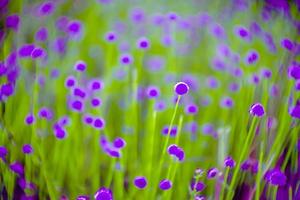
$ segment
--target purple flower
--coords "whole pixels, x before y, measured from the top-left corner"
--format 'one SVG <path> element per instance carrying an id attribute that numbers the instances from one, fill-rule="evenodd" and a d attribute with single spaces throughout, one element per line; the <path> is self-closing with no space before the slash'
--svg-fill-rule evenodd
<path id="1" fill-rule="evenodd" d="M 76 20 L 68 22 L 67 29 L 68 32 L 70 36 L 75 38 L 79 36 L 80 36 L 82 29 L 82 25 L 80 21 Z"/>
<path id="2" fill-rule="evenodd" d="M 148 49 L 150 45 L 149 40 L 147 38 L 144 37 L 140 38 L 137 42 L 137 47 L 141 49 Z"/>
<path id="3" fill-rule="evenodd" d="M 18 51 L 20 57 L 25 57 L 23 58 L 27 57 L 30 57 L 32 53 L 33 49 L 34 51 L 35 46 L 32 44 L 25 44 L 21 46 Z"/>
<path id="4" fill-rule="evenodd" d="M 7 28 L 12 29 L 15 31 L 18 31 L 20 24 L 20 17 L 16 14 L 14 14 L 6 17 L 6 21 L 5 23 Z"/>
<path id="5" fill-rule="evenodd" d="M 100 118 L 95 118 L 93 124 L 93 125 L 96 129 L 100 129 L 100 130 L 104 128 L 105 124 L 105 123 L 104 119 Z"/>
<path id="6" fill-rule="evenodd" d="M 160 92 L 158 87 L 154 86 L 149 86 L 147 89 L 147 94 L 148 98 L 157 98 L 159 96 Z"/>
<path id="7" fill-rule="evenodd" d="M 132 64 L 133 60 L 132 56 L 128 54 L 122 54 L 120 58 L 120 63 L 124 65 L 128 65 Z"/>
<path id="8" fill-rule="evenodd" d="M 210 179 L 214 178 L 218 173 L 218 169 L 216 168 L 212 168 L 208 170 L 207 173 L 207 178 Z"/>
<path id="9" fill-rule="evenodd" d="M 91 103 L 92 107 L 99 107 L 101 104 L 101 99 L 99 98 L 94 97 L 96 98 L 91 99 Z"/>
<path id="10" fill-rule="evenodd" d="M 125 147 L 126 143 L 125 140 L 119 137 L 115 138 L 115 139 L 113 143 L 114 147 L 119 149 Z"/>
<path id="11" fill-rule="evenodd" d="M 17 161 L 16 161 L 9 165 L 10 170 L 17 174 L 21 176 L 22 175 L 24 174 L 24 168 L 22 164 Z"/>
<path id="12" fill-rule="evenodd" d="M 103 187 L 101 187 L 95 194 L 94 196 L 95 200 L 113 200 L 113 195 L 111 190 L 107 188 Z"/>
<path id="13" fill-rule="evenodd" d="M 71 75 L 72 76 L 68 76 L 65 81 L 65 87 L 70 88 L 71 88 L 76 85 L 76 78 L 75 77 Z"/>
<path id="14" fill-rule="evenodd" d="M 33 147 L 29 144 L 24 144 L 22 148 L 23 153 L 26 154 L 31 154 L 33 151 Z"/>
<path id="15" fill-rule="evenodd" d="M 88 86 L 89 90 L 94 91 L 98 91 L 102 89 L 103 89 L 103 85 L 104 85 L 102 81 L 97 79 L 93 79 L 89 81 Z"/>
<path id="16" fill-rule="evenodd" d="M 78 200 L 90 200 L 90 197 L 85 195 L 80 195 L 75 199 Z"/>
<path id="17" fill-rule="evenodd" d="M 138 177 L 135 177 L 134 181 L 134 185 L 139 189 L 144 189 L 147 185 L 147 179 L 145 177 L 141 176 L 136 176 Z"/>
<path id="18" fill-rule="evenodd" d="M 81 60 L 79 62 L 78 60 L 75 64 L 74 68 L 76 71 L 83 72 L 85 71 L 87 66 L 85 62 Z"/>
<path id="19" fill-rule="evenodd" d="M 246 63 L 250 65 L 254 64 L 258 61 L 259 57 L 259 55 L 257 51 L 253 50 L 252 50 L 248 52 L 246 58 Z"/>
<path id="20" fill-rule="evenodd" d="M 235 166 L 235 162 L 232 157 L 228 156 L 224 161 L 224 166 L 226 167 L 233 168 Z"/>
<path id="21" fill-rule="evenodd" d="M 172 182 L 171 181 L 167 179 L 162 179 L 164 180 L 161 180 L 159 184 L 159 188 L 162 190 L 169 190 L 172 186 Z"/>
<path id="22" fill-rule="evenodd" d="M 38 42 L 39 41 L 43 42 L 47 40 L 48 36 L 48 31 L 46 27 L 41 27 L 37 32 L 36 31 L 35 38 Z"/>
<path id="23" fill-rule="evenodd" d="M 40 15 L 44 15 L 44 16 L 52 14 L 54 10 L 54 3 L 50 1 L 45 1 L 47 2 L 42 3 L 39 8 L 39 13 Z"/>
<path id="24" fill-rule="evenodd" d="M 170 154 L 168 155 L 175 156 L 179 161 L 183 161 L 185 156 L 185 154 L 182 148 L 181 148 L 174 144 L 173 144 L 168 147 L 167 152 Z"/>
<path id="25" fill-rule="evenodd" d="M 250 109 L 250 114 L 254 116 L 261 117 L 265 114 L 264 108 L 260 103 L 256 103 L 252 105 Z"/>
<path id="26" fill-rule="evenodd" d="M 42 107 L 39 111 L 38 116 L 41 118 L 48 119 L 46 120 L 51 120 L 53 118 L 53 114 L 52 110 L 46 107 Z"/>
<path id="27" fill-rule="evenodd" d="M 272 169 L 268 171 L 267 171 L 264 177 L 264 179 L 273 185 L 280 186 L 282 186 L 286 184 L 287 180 L 287 178 L 285 174 L 278 169 Z"/>
<path id="28" fill-rule="evenodd" d="M 7 157 L 8 151 L 5 146 L 0 146 L 0 158 L 5 159 L 6 155 Z"/>
<path id="29" fill-rule="evenodd" d="M 67 133 L 66 132 L 63 128 L 59 126 L 55 126 L 54 129 L 54 134 L 57 139 L 64 139 L 65 138 Z"/>
<path id="30" fill-rule="evenodd" d="M 105 40 L 109 42 L 113 42 L 117 40 L 117 36 L 116 33 L 111 31 L 111 32 L 106 33 L 105 38 Z"/>
<path id="31" fill-rule="evenodd" d="M 191 189 L 197 191 L 195 192 L 200 192 L 204 190 L 206 186 L 205 185 L 203 182 L 199 181 L 197 183 L 193 182 L 191 184 Z"/>
<path id="32" fill-rule="evenodd" d="M 32 59 L 36 59 L 46 56 L 46 52 L 43 48 L 37 47 L 36 48 L 35 47 L 31 53 L 31 55 Z"/>
<path id="33" fill-rule="evenodd" d="M 197 105 L 192 103 L 193 104 L 188 104 L 185 108 L 185 113 L 189 114 L 194 115 L 198 113 L 198 106 Z"/>
<path id="34" fill-rule="evenodd" d="M 293 42 L 289 39 L 288 38 L 284 38 L 283 40 L 282 38 L 281 45 L 282 47 L 289 51 L 292 51 L 293 50 L 295 46 Z"/>
<path id="35" fill-rule="evenodd" d="M 179 82 L 175 84 L 174 89 L 175 93 L 178 95 L 183 95 L 187 94 L 189 90 L 189 86 L 184 82 Z"/>
<path id="36" fill-rule="evenodd" d="M 93 118 L 93 117 L 87 114 L 86 113 L 83 117 L 83 119 L 82 119 L 85 124 L 91 125 L 92 124 L 94 119 Z"/>
<path id="37" fill-rule="evenodd" d="M 79 112 L 83 112 L 84 108 L 84 106 L 83 102 L 78 100 L 75 100 L 71 102 L 70 107 L 72 110 Z"/>

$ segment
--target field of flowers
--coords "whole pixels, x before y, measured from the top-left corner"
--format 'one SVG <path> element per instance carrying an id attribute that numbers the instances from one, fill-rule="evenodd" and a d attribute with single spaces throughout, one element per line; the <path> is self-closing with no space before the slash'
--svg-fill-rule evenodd
<path id="1" fill-rule="evenodd" d="M 0 0 L 0 200 L 93 200 L 275 200 L 300 200 L 300 121 L 300 0 L 104 0 Z"/>

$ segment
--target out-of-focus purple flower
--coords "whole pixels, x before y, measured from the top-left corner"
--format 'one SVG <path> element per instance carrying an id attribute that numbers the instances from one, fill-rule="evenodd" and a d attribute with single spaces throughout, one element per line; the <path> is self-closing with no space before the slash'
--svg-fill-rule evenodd
<path id="1" fill-rule="evenodd" d="M 250 109 L 250 114 L 254 116 L 261 117 L 265 114 L 264 108 L 260 103 L 256 103 L 252 105 Z"/>
<path id="2" fill-rule="evenodd" d="M 4 160 L 8 153 L 8 151 L 6 147 L 4 146 L 0 146 L 0 158 L 2 158 Z"/>
<path id="3" fill-rule="evenodd" d="M 113 195 L 111 190 L 107 188 L 103 187 L 101 187 L 95 194 L 94 196 L 95 200 L 113 200 Z"/>
<path id="4" fill-rule="evenodd" d="M 161 180 L 159 184 L 159 188 L 162 190 L 169 190 L 172 186 L 172 182 L 171 181 L 167 179 L 162 179 L 164 180 Z"/>
<path id="5" fill-rule="evenodd" d="M 22 148 L 23 153 L 25 154 L 29 154 L 33 153 L 33 147 L 29 144 L 24 144 Z"/>
<path id="6" fill-rule="evenodd" d="M 7 15 L 5 23 L 7 28 L 14 30 L 14 31 L 18 31 L 20 24 L 20 18 L 17 14 L 13 14 L 8 16 Z"/>
<path id="7" fill-rule="evenodd" d="M 217 168 L 210 168 L 207 172 L 207 178 L 210 179 L 214 178 L 218 173 L 219 172 Z"/>
<path id="8" fill-rule="evenodd" d="M 236 164 L 232 157 L 228 156 L 229 157 L 225 158 L 224 162 L 224 166 L 227 167 L 231 168 L 235 167 L 235 163 Z"/>
<path id="9" fill-rule="evenodd" d="M 204 190 L 206 186 L 205 185 L 203 182 L 199 181 L 197 183 L 193 182 L 191 184 L 191 189 L 197 191 L 195 192 L 200 192 Z"/>
<path id="10" fill-rule="evenodd" d="M 147 179 L 145 177 L 141 176 L 136 176 L 138 177 L 135 177 L 134 181 L 134 185 L 139 189 L 144 189 L 147 185 Z"/>
<path id="11" fill-rule="evenodd" d="M 24 168 L 22 164 L 20 162 L 16 161 L 9 165 L 10 170 L 17 174 L 21 176 L 24 174 Z"/>

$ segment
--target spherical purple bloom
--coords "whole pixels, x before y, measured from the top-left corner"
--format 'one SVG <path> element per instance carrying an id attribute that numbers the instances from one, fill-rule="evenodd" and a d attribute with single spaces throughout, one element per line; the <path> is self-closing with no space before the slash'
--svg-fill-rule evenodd
<path id="1" fill-rule="evenodd" d="M 263 108 L 262 104 L 258 103 L 256 103 L 252 105 L 250 109 L 250 114 L 254 116 L 261 117 L 265 114 L 264 107 Z"/>
<path id="2" fill-rule="evenodd" d="M 176 154 L 178 151 L 178 146 L 176 144 L 173 144 L 169 145 L 169 146 L 167 150 L 167 152 L 171 155 L 176 155 Z"/>
<path id="3" fill-rule="evenodd" d="M 152 56 L 154 57 L 150 57 L 146 62 L 146 66 L 149 70 L 149 71 L 153 72 L 161 70 L 164 66 L 165 65 L 165 61 L 164 58 L 163 58 L 159 56 Z"/>
<path id="4" fill-rule="evenodd" d="M 36 49 L 35 47 L 31 53 L 31 55 L 32 59 L 36 59 L 42 57 L 44 57 L 46 55 L 46 51 L 42 48 L 40 47 L 36 47 Z"/>
<path id="5" fill-rule="evenodd" d="M 283 40 L 282 38 L 281 45 L 282 47 L 289 51 L 292 51 L 293 50 L 295 45 L 294 44 L 290 39 L 286 38 L 284 38 Z"/>
<path id="6" fill-rule="evenodd" d="M 75 77 L 71 75 L 72 76 L 68 76 L 65 81 L 65 87 L 70 88 L 74 87 L 76 84 L 76 78 Z"/>
<path id="7" fill-rule="evenodd" d="M 25 44 L 21 46 L 18 51 L 20 57 L 25 57 L 23 58 L 27 57 L 30 57 L 33 50 L 34 50 L 35 46 L 32 44 Z"/>
<path id="8" fill-rule="evenodd" d="M 216 168 L 212 168 L 208 170 L 207 173 L 207 178 L 210 179 L 215 177 L 218 173 L 218 169 Z"/>
<path id="9" fill-rule="evenodd" d="M 246 58 L 246 63 L 250 65 L 254 64 L 258 61 L 259 57 L 259 55 L 257 51 L 253 50 L 252 50 L 248 52 Z"/>
<path id="10" fill-rule="evenodd" d="M 58 31 L 62 31 L 66 32 L 67 28 L 68 28 L 69 18 L 66 16 L 60 16 L 56 21 L 55 25 Z"/>
<path id="11" fill-rule="evenodd" d="M 24 168 L 22 164 L 17 161 L 9 165 L 10 170 L 17 174 L 21 176 L 22 175 L 24 174 Z"/>
<path id="12" fill-rule="evenodd" d="M 230 108 L 234 106 L 234 102 L 231 97 L 223 97 L 221 100 L 220 104 L 221 106 L 226 108 Z"/>
<path id="13" fill-rule="evenodd" d="M 106 149 L 106 153 L 107 152 L 109 156 L 116 158 L 120 158 L 121 156 L 121 155 L 118 149 L 108 149 L 110 148 Z"/>
<path id="14" fill-rule="evenodd" d="M 45 1 L 47 2 L 42 3 L 39 8 L 39 11 L 40 15 L 46 15 L 44 16 L 52 14 L 54 10 L 54 3 L 50 1 Z"/>
<path id="15" fill-rule="evenodd" d="M 289 108 L 289 113 L 293 118 L 297 118 L 300 119 L 300 106 L 298 105 L 296 105 Z"/>
<path id="16" fill-rule="evenodd" d="M 183 161 L 185 157 L 185 153 L 183 149 L 179 147 L 178 148 L 176 155 L 175 155 L 179 161 Z"/>
<path id="17" fill-rule="evenodd" d="M 240 86 L 238 83 L 234 82 L 233 82 L 229 84 L 229 90 L 232 92 L 237 92 L 239 90 Z"/>
<path id="18" fill-rule="evenodd" d="M 33 114 L 31 113 L 29 113 L 25 118 L 25 123 L 28 125 L 30 125 L 34 123 L 35 122 L 35 118 Z"/>
<path id="19" fill-rule="evenodd" d="M 105 38 L 105 40 L 109 42 L 113 42 L 117 40 L 117 36 L 116 33 L 111 31 L 111 32 L 106 33 Z"/>
<path id="20" fill-rule="evenodd" d="M 67 48 L 67 39 L 64 37 L 57 37 L 53 42 L 53 49 L 56 53 L 60 54 L 64 54 L 66 52 Z"/>
<path id="21" fill-rule="evenodd" d="M 171 134 L 169 135 L 172 136 L 176 136 L 177 132 L 177 126 L 174 126 L 170 129 L 172 130 L 169 130 L 169 126 L 164 126 L 162 130 L 162 134 L 165 135 Z"/>
<path id="22" fill-rule="evenodd" d="M 192 103 L 193 104 L 188 104 L 185 108 L 185 112 L 188 114 L 193 114 L 191 115 L 196 114 L 198 113 L 198 106 L 197 105 Z"/>
<path id="23" fill-rule="evenodd" d="M 174 12 L 171 12 L 167 13 L 167 18 L 171 21 L 176 21 L 177 20 L 179 16 Z"/>
<path id="24" fill-rule="evenodd" d="M 166 105 L 164 101 L 156 101 L 155 104 L 155 110 L 158 111 L 163 111 L 166 107 Z"/>
<path id="25" fill-rule="evenodd" d="M 39 111 L 38 115 L 40 118 L 44 118 L 48 120 L 51 120 L 53 117 L 53 113 L 51 109 L 46 107 L 42 107 Z"/>
<path id="26" fill-rule="evenodd" d="M 8 151 L 5 146 L 0 146 L 0 158 L 4 159 L 7 155 L 8 153 Z"/>
<path id="27" fill-rule="evenodd" d="M 100 129 L 100 130 L 104 128 L 105 124 L 104 120 L 101 118 L 95 118 L 93 124 L 93 125 L 96 129 Z"/>
<path id="28" fill-rule="evenodd" d="M 144 189 L 147 185 L 147 179 L 145 177 L 141 176 L 136 176 L 138 177 L 135 177 L 134 181 L 134 185 L 139 189 Z"/>
<path id="29" fill-rule="evenodd" d="M 300 80 L 296 80 L 295 85 L 295 89 L 296 91 L 300 91 Z"/>
<path id="30" fill-rule="evenodd" d="M 125 147 L 126 143 L 125 140 L 119 137 L 115 138 L 115 139 L 113 143 L 114 147 L 120 149 L 118 148 L 122 148 Z"/>
<path id="31" fill-rule="evenodd" d="M 254 73 L 253 75 L 252 73 L 251 80 L 250 79 L 251 83 L 256 84 L 254 85 L 258 85 L 260 81 L 260 79 L 258 75 Z"/>
<path id="32" fill-rule="evenodd" d="M 130 16 L 131 14 L 131 20 L 135 23 L 140 23 L 144 21 L 145 19 L 145 14 L 143 9 L 141 8 L 133 8 L 131 11 Z"/>
<path id="33" fill-rule="evenodd" d="M 247 171 L 251 166 L 250 162 L 248 161 L 250 160 L 245 160 L 245 161 L 241 163 L 241 170 L 243 171 Z"/>
<path id="34" fill-rule="evenodd" d="M 14 92 L 14 87 L 12 83 L 7 83 L 2 85 L 1 86 L 1 94 L 8 97 L 9 96 L 11 96 Z"/>
<path id="35" fill-rule="evenodd" d="M 33 151 L 33 147 L 29 144 L 24 144 L 22 148 L 23 153 L 26 154 L 31 154 Z"/>
<path id="36" fill-rule="evenodd" d="M 157 98 L 160 94 L 159 88 L 155 86 L 149 86 L 147 89 L 147 94 L 148 98 Z"/>
<path id="37" fill-rule="evenodd" d="M 80 72 L 84 72 L 85 71 L 87 66 L 85 62 L 80 60 L 81 61 L 77 61 L 75 64 L 74 69 Z"/>
<path id="38" fill-rule="evenodd" d="M 189 86 L 184 82 L 179 82 L 175 84 L 174 89 L 175 93 L 178 95 L 183 95 L 187 94 L 189 90 Z"/>
<path id="39" fill-rule="evenodd" d="M 65 129 L 61 128 L 63 127 L 57 126 L 55 127 L 54 128 L 54 134 L 57 139 L 64 139 L 66 137 L 66 133 Z"/>
<path id="40" fill-rule="evenodd" d="M 72 21 L 71 20 L 68 24 L 67 29 L 68 31 L 70 36 L 75 37 L 79 36 L 81 33 L 82 25 L 80 21 L 76 20 Z"/>
<path id="41" fill-rule="evenodd" d="M 128 65 L 132 64 L 133 60 L 132 56 L 128 54 L 122 54 L 120 57 L 120 63 L 124 65 Z"/>
<path id="42" fill-rule="evenodd" d="M 77 87 L 76 86 L 73 90 L 73 95 L 80 98 L 84 99 L 86 97 L 86 93 L 83 88 Z"/>
<path id="43" fill-rule="evenodd" d="M 203 182 L 199 181 L 196 183 L 192 182 L 191 187 L 191 189 L 197 191 L 195 192 L 200 192 L 204 190 L 206 186 L 205 185 Z"/>
<path id="44" fill-rule="evenodd" d="M 281 186 L 282 186 L 286 184 L 287 179 L 285 174 L 279 170 L 277 169 L 272 169 L 274 170 L 270 170 L 269 172 L 270 173 L 265 176 L 268 182 L 269 181 L 272 185 Z"/>
<path id="45" fill-rule="evenodd" d="M 13 29 L 14 31 L 18 31 L 20 24 L 20 17 L 16 14 L 12 14 L 14 15 L 10 15 L 6 17 L 6 27 L 10 29 Z"/>
<path id="46" fill-rule="evenodd" d="M 220 71 L 224 71 L 226 69 L 226 65 L 224 61 L 221 59 L 216 57 L 214 58 L 213 58 L 212 62 L 212 66 L 214 70 Z"/>
<path id="47" fill-rule="evenodd" d="M 88 88 L 93 91 L 97 91 L 102 89 L 103 87 L 103 82 L 101 80 L 95 79 L 93 79 L 89 81 Z"/>
<path id="48" fill-rule="evenodd" d="M 83 116 L 83 122 L 86 124 L 91 125 L 93 122 L 94 118 L 91 116 L 87 114 Z"/>
<path id="49" fill-rule="evenodd" d="M 36 31 L 35 38 L 38 42 L 39 41 L 43 42 L 47 40 L 48 36 L 48 31 L 46 27 L 41 27 L 37 32 Z"/>
<path id="50" fill-rule="evenodd" d="M 267 79 L 271 78 L 272 76 L 272 71 L 271 70 L 267 68 L 263 68 L 262 70 L 261 68 L 261 76 Z"/>
<path id="51" fill-rule="evenodd" d="M 150 45 L 149 40 L 147 38 L 144 37 L 140 38 L 137 42 L 137 47 L 141 49 L 148 49 Z"/>
<path id="52" fill-rule="evenodd" d="M 95 194 L 94 196 L 95 200 L 113 200 L 113 195 L 111 190 L 107 188 L 103 187 L 101 187 Z"/>
<path id="53" fill-rule="evenodd" d="M 162 179 L 164 180 L 161 180 L 159 184 L 159 188 L 162 190 L 169 190 L 172 186 L 172 182 L 171 181 L 167 179 Z"/>
<path id="54" fill-rule="evenodd" d="M 246 41 L 250 41 L 251 40 L 251 36 L 249 32 L 246 27 L 239 26 L 235 28 L 235 32 L 237 36 L 238 36 L 244 40 Z"/>
<path id="55" fill-rule="evenodd" d="M 84 106 L 83 102 L 78 100 L 74 100 L 73 102 L 72 100 L 70 107 L 71 105 L 71 108 L 75 111 L 82 112 L 84 110 Z"/>
<path id="56" fill-rule="evenodd" d="M 218 80 L 214 77 L 209 77 L 206 79 L 206 83 L 209 88 L 216 88 L 220 85 L 219 84 Z"/>
<path id="57" fill-rule="evenodd" d="M 233 168 L 235 165 L 236 164 L 232 157 L 228 156 L 229 157 L 225 158 L 224 162 L 224 166 L 226 167 Z"/>
<path id="58" fill-rule="evenodd" d="M 99 98 L 93 98 L 92 100 L 91 98 L 91 103 L 92 107 L 99 107 L 101 104 L 101 99 Z"/>

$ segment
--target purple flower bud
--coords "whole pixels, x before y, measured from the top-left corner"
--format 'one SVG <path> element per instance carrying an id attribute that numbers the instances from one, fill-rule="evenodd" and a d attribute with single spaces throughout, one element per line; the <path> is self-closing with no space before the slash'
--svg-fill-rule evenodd
<path id="1" fill-rule="evenodd" d="M 292 51 L 293 50 L 295 46 L 293 42 L 289 39 L 288 38 L 284 38 L 283 40 L 282 38 L 281 45 L 282 47 L 289 51 Z"/>
<path id="2" fill-rule="evenodd" d="M 35 122 L 35 118 L 33 114 L 31 113 L 29 113 L 25 118 L 25 123 L 28 125 L 30 125 L 34 123 Z"/>
<path id="3" fill-rule="evenodd" d="M 254 116 L 261 117 L 265 114 L 264 108 L 260 103 L 256 103 L 252 105 L 250 109 L 250 114 Z"/>
<path id="4" fill-rule="evenodd" d="M 192 114 L 193 115 L 198 113 L 198 106 L 195 104 L 190 104 L 186 106 L 185 109 L 185 113 L 190 114 Z"/>
<path id="5" fill-rule="evenodd" d="M 170 155 L 176 155 L 176 154 L 178 151 L 178 146 L 175 144 L 171 144 L 168 148 L 167 150 Z"/>
<path id="6" fill-rule="evenodd" d="M 95 194 L 94 196 L 95 200 L 113 200 L 113 195 L 111 190 L 107 188 L 103 187 L 101 187 Z"/>
<path id="7" fill-rule="evenodd" d="M 125 147 L 126 143 L 125 140 L 119 137 L 117 137 L 114 141 L 113 143 L 114 147 L 119 149 Z"/>
<path id="8" fill-rule="evenodd" d="M 84 106 L 83 102 L 82 102 L 78 100 L 75 100 L 71 102 L 70 107 L 71 109 L 78 112 L 82 112 L 84 110 Z"/>
<path id="9" fill-rule="evenodd" d="M 164 58 L 157 56 L 152 56 L 154 57 L 150 57 L 147 61 L 146 59 L 146 66 L 149 70 L 149 71 L 153 72 L 158 71 L 162 69 L 163 69 L 163 68 L 165 64 L 165 62 Z"/>
<path id="10" fill-rule="evenodd" d="M 147 38 L 144 37 L 140 38 L 137 42 L 137 47 L 141 49 L 148 49 L 150 45 L 149 40 Z"/>
<path id="11" fill-rule="evenodd" d="M 85 71 L 87 66 L 85 62 L 80 60 L 81 61 L 77 61 L 75 64 L 74 68 L 76 71 L 83 72 Z"/>
<path id="12" fill-rule="evenodd" d="M 8 151 L 5 146 L 0 146 L 0 158 L 5 159 L 6 155 L 7 157 Z"/>
<path id="13" fill-rule="evenodd" d="M 31 154 L 33 151 L 33 149 L 31 145 L 29 144 L 25 144 L 24 146 L 23 144 L 22 150 L 24 154 Z"/>
<path id="14" fill-rule="evenodd" d="M 105 123 L 104 119 L 100 118 L 95 118 L 94 121 L 93 125 L 96 129 L 100 129 L 100 130 L 104 128 L 105 124 Z"/>
<path id="15" fill-rule="evenodd" d="M 223 107 L 228 108 L 232 108 L 234 104 L 233 99 L 232 101 L 231 97 L 223 97 L 221 100 L 220 105 Z"/>
<path id="16" fill-rule="evenodd" d="M 217 88 L 219 85 L 218 80 L 216 78 L 212 77 L 208 77 L 206 81 L 207 86 L 210 88 Z"/>
<path id="17" fill-rule="evenodd" d="M 157 98 L 160 94 L 159 88 L 155 86 L 149 86 L 147 89 L 147 94 L 148 98 Z"/>
<path id="18" fill-rule="evenodd" d="M 93 118 L 93 117 L 87 114 L 83 116 L 83 122 L 86 124 L 91 125 L 92 124 L 94 119 Z"/>
<path id="19" fill-rule="evenodd" d="M 115 32 L 108 32 L 107 34 L 106 32 L 105 39 L 105 40 L 109 42 L 113 42 L 117 40 L 117 36 Z"/>
<path id="20" fill-rule="evenodd" d="M 79 87 L 75 87 L 73 90 L 73 95 L 80 98 L 84 99 L 86 96 L 86 92 L 84 91 L 85 90 Z"/>
<path id="21" fill-rule="evenodd" d="M 251 166 L 249 160 L 244 160 L 246 161 L 242 162 L 241 166 L 241 170 L 243 171 L 247 171 L 250 167 Z"/>
<path id="22" fill-rule="evenodd" d="M 250 65 L 254 64 L 258 61 L 259 57 L 259 55 L 257 51 L 253 50 L 252 50 L 248 52 L 246 58 L 246 63 Z"/>
<path id="23" fill-rule="evenodd" d="M 184 95 L 188 93 L 189 89 L 189 87 L 186 83 L 182 82 L 179 82 L 175 84 L 174 89 L 174 90 L 177 95 Z"/>
<path id="24" fill-rule="evenodd" d="M 99 98 L 93 98 L 92 100 L 91 98 L 91 103 L 92 107 L 99 107 L 101 104 L 101 99 Z"/>
<path id="25" fill-rule="evenodd" d="M 20 17 L 16 14 L 12 14 L 14 15 L 7 16 L 6 19 L 6 27 L 10 29 L 13 29 L 14 31 L 18 31 L 20 24 Z"/>
<path id="26" fill-rule="evenodd" d="M 52 14 L 54 10 L 54 3 L 50 1 L 45 1 L 47 2 L 42 3 L 39 8 L 39 13 L 40 15 L 44 15 L 44 16 Z"/>
<path id="27" fill-rule="evenodd" d="M 172 186 L 172 182 L 171 181 L 167 179 L 162 179 L 164 180 L 161 180 L 159 184 L 159 188 L 162 190 L 169 190 Z"/>
<path id="28" fill-rule="evenodd" d="M 46 56 L 46 52 L 43 48 L 37 47 L 36 48 L 35 47 L 31 53 L 31 55 L 32 59 L 36 59 Z"/>
<path id="29" fill-rule="evenodd" d="M 35 38 L 38 42 L 39 41 L 43 42 L 47 40 L 48 36 L 48 32 L 47 28 L 43 27 L 42 27 L 36 32 L 35 37 Z"/>
<path id="30" fill-rule="evenodd" d="M 144 21 L 145 19 L 145 14 L 143 9 L 141 8 L 133 8 L 131 11 L 130 15 L 132 22 L 136 23 L 140 23 Z"/>
<path id="31" fill-rule="evenodd" d="M 128 54 L 122 54 L 120 58 L 120 63 L 124 65 L 128 65 L 132 64 L 133 60 L 132 56 Z"/>
<path id="32" fill-rule="evenodd" d="M 24 174 L 24 168 L 22 164 L 17 161 L 15 162 L 14 162 L 9 166 L 10 170 L 17 174 L 21 176 Z"/>
<path id="33" fill-rule="evenodd" d="M 199 181 L 196 183 L 192 182 L 191 187 L 191 189 L 197 191 L 195 192 L 200 192 L 204 190 L 206 186 L 205 185 L 203 182 Z"/>
<path id="34" fill-rule="evenodd" d="M 139 189 L 144 189 L 147 185 L 147 179 L 145 177 L 141 176 L 136 176 L 138 177 L 135 177 L 134 181 L 134 185 Z"/>
<path id="35" fill-rule="evenodd" d="M 71 37 L 75 37 L 75 38 L 79 36 L 80 36 L 82 29 L 82 25 L 80 21 L 76 20 L 68 22 L 67 29 L 68 32 Z"/>
<path id="36" fill-rule="evenodd" d="M 272 71 L 270 69 L 264 68 L 261 70 L 261 76 L 267 79 L 270 79 L 272 76 Z"/>
<path id="37" fill-rule="evenodd" d="M 49 120 L 52 120 L 53 116 L 53 114 L 52 110 L 46 107 L 42 107 L 39 111 L 38 115 L 41 119 L 42 118 Z"/>
<path id="38" fill-rule="evenodd" d="M 65 81 L 65 87 L 70 88 L 74 87 L 76 84 L 76 78 L 75 77 L 71 75 L 72 76 L 68 76 Z"/>
<path id="39" fill-rule="evenodd" d="M 233 157 L 228 156 L 224 161 L 224 166 L 226 167 L 233 168 L 235 165 L 235 161 L 231 158 Z"/>
<path id="40" fill-rule="evenodd" d="M 34 50 L 35 46 L 32 44 L 25 44 L 21 46 L 18 51 L 20 57 L 25 57 L 23 58 L 27 57 L 30 57 L 33 50 Z"/>
<path id="41" fill-rule="evenodd" d="M 214 178 L 217 174 L 218 173 L 218 169 L 216 168 L 212 168 L 208 170 L 207 173 L 207 178 L 210 179 Z"/>

